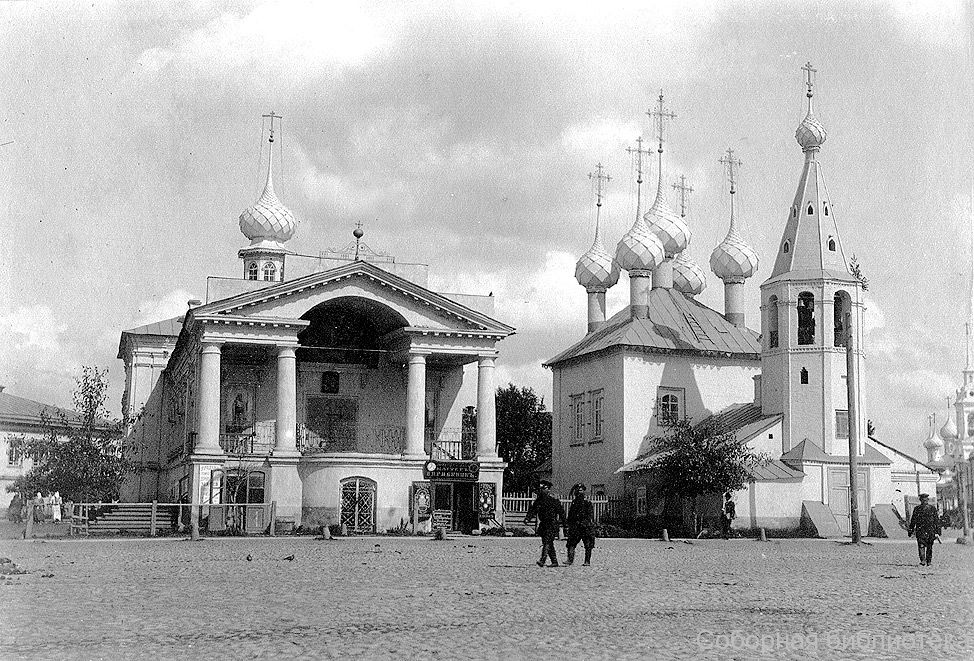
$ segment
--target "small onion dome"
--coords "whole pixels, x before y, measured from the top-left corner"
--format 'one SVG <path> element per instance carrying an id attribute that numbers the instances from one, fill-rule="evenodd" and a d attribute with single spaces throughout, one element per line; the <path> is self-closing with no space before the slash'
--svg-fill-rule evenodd
<path id="1" fill-rule="evenodd" d="M 704 271 L 692 258 L 687 251 L 683 251 L 673 260 L 673 285 L 675 289 L 686 295 L 695 296 L 703 292 L 706 287 L 706 281 Z"/>
<path id="2" fill-rule="evenodd" d="M 936 431 L 933 431 L 923 443 L 924 448 L 930 450 L 944 447 L 944 441 Z"/>
<path id="3" fill-rule="evenodd" d="M 948 415 L 948 418 L 944 425 L 939 429 L 939 436 L 945 441 L 949 441 L 956 440 L 958 436 L 956 424 L 953 415 Z"/>
<path id="4" fill-rule="evenodd" d="M 795 135 L 796 139 L 804 151 L 811 149 L 819 148 L 825 141 L 827 137 L 827 133 L 824 127 L 815 117 L 810 108 L 807 114 L 800 124 Z"/>
<path id="5" fill-rule="evenodd" d="M 685 219 L 670 209 L 666 203 L 661 187 L 657 192 L 656 200 L 644 216 L 645 221 L 653 233 L 659 238 L 663 245 L 666 257 L 670 258 L 684 251 L 688 245 L 691 237 L 691 232 Z"/>
<path id="6" fill-rule="evenodd" d="M 664 247 L 660 240 L 650 229 L 642 218 L 637 218 L 636 222 L 618 243 L 616 251 L 616 261 L 619 267 L 627 271 L 640 270 L 654 270 L 662 263 L 665 257 Z"/>
<path id="7" fill-rule="evenodd" d="M 258 200 L 239 215 L 239 226 L 242 233 L 253 242 L 268 240 L 280 243 L 287 241 L 294 235 L 296 223 L 293 213 L 279 200 L 275 193 L 270 168 L 266 183 L 263 191 Z"/>
<path id="8" fill-rule="evenodd" d="M 738 234 L 732 220 L 730 229 L 726 237 L 713 251 L 710 258 L 710 268 L 723 282 L 740 282 L 754 275 L 758 271 L 759 261 L 754 250 Z"/>
<path id="9" fill-rule="evenodd" d="M 582 255 L 576 264 L 575 277 L 579 284 L 589 291 L 603 291 L 615 285 L 618 281 L 620 273 L 619 267 L 603 244 L 600 232 L 597 231 L 594 243 L 588 251 Z"/>

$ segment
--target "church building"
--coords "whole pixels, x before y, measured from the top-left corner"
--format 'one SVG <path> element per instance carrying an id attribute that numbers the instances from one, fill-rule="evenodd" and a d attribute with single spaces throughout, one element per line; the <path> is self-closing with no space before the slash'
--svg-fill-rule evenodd
<path id="1" fill-rule="evenodd" d="M 130 421 L 128 441 L 141 468 L 128 483 L 127 500 L 201 504 L 200 521 L 214 532 L 236 525 L 249 533 L 268 529 L 274 516 L 300 526 L 345 525 L 352 532 L 376 532 L 416 521 L 468 532 L 498 518 L 505 465 L 496 454 L 494 407 L 494 367 L 499 343 L 515 329 L 493 318 L 493 297 L 435 292 L 427 288 L 428 266 L 401 262 L 364 244 L 360 226 L 348 247 L 305 257 L 285 247 L 296 231 L 296 218 L 275 194 L 273 182 L 274 120 L 272 113 L 265 188 L 257 201 L 241 213 L 238 226 L 250 243 L 239 250 L 240 278 L 208 277 L 205 302 L 192 300 L 185 315 L 122 332 L 118 356 L 125 363 L 124 417 Z"/>
<path id="2" fill-rule="evenodd" d="M 576 276 L 589 295 L 588 334 L 547 363 L 553 371 L 553 477 L 559 485 L 582 482 L 631 504 L 636 515 L 662 512 L 664 498 L 653 486 L 651 466 L 656 455 L 653 442 L 673 419 L 688 419 L 699 424 L 716 416 L 722 427 L 771 460 L 754 469 L 746 490 L 735 494 L 738 528 L 798 529 L 803 517 L 827 518 L 833 529 L 850 531 L 849 454 L 850 425 L 858 426 L 858 508 L 863 532 L 869 528 L 871 507 L 897 504 L 891 474 L 893 463 L 884 444 L 867 441 L 867 420 L 863 397 L 863 285 L 849 267 L 818 157 L 827 133 L 812 110 L 814 68 L 806 64 L 808 109 L 795 134 L 805 159 L 768 278 L 761 284 L 760 333 L 747 327 L 743 309 L 743 283 L 758 272 L 759 258 L 738 232 L 734 215 L 735 169 L 740 163 L 730 149 L 723 160 L 730 177 L 730 228 L 712 253 L 709 266 L 724 285 L 724 310 L 722 314 L 694 300 L 705 285 L 702 272 L 685 252 L 691 233 L 686 221 L 666 206 L 662 157 L 664 121 L 675 116 L 665 110 L 661 96 L 655 111 L 659 165 L 656 199 L 646 215 L 638 218 L 619 243 L 614 257 L 604 248 L 598 227 L 595 244 L 578 262 Z M 630 306 L 605 320 L 605 291 L 617 281 L 619 268 L 630 272 Z M 854 345 L 850 360 L 846 348 L 850 330 Z M 937 476 L 925 466 L 918 470 L 935 480 Z"/>

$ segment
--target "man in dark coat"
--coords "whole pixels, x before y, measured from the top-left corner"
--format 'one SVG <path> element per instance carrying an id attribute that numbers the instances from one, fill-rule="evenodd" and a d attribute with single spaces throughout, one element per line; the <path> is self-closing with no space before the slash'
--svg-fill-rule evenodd
<path id="1" fill-rule="evenodd" d="M 550 494 L 551 482 L 542 480 L 539 485 L 537 498 L 530 507 L 525 517 L 525 522 L 538 518 L 537 534 L 542 538 L 542 549 L 541 556 L 537 563 L 539 567 L 544 567 L 546 558 L 550 558 L 552 568 L 559 566 L 553 540 L 558 536 L 560 526 L 567 526 L 564 509 L 560 501 Z"/>
<path id="2" fill-rule="evenodd" d="M 908 528 L 908 535 L 916 534 L 920 562 L 921 566 L 930 566 L 932 562 L 933 546 L 934 541 L 941 533 L 940 519 L 938 515 L 936 507 L 928 503 L 929 494 L 919 494 L 920 504 L 913 509 Z"/>
<path id="3" fill-rule="evenodd" d="M 586 485 L 579 483 L 573 487 L 573 500 L 569 508 L 567 519 L 567 564 L 571 565 L 574 561 L 576 547 L 580 540 L 584 544 L 585 555 L 583 566 L 590 566 L 591 557 L 595 542 L 596 525 L 594 518 L 594 508 L 592 503 L 586 499 Z"/>
<path id="4" fill-rule="evenodd" d="M 728 491 L 724 496 L 724 501 L 722 509 L 721 528 L 723 539 L 728 539 L 731 531 L 732 520 L 736 517 L 736 506 L 732 498 L 732 493 Z"/>

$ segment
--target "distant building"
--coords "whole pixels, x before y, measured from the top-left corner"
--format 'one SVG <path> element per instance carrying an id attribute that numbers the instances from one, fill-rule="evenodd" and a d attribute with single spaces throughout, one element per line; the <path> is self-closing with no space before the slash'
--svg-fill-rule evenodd
<path id="1" fill-rule="evenodd" d="M 895 492 L 906 481 L 933 484 L 937 474 L 918 461 L 882 443 L 867 441 L 867 418 L 863 398 L 863 289 L 845 255 L 817 156 L 827 134 L 812 112 L 812 68 L 806 65 L 808 110 L 795 135 L 804 152 L 804 164 L 770 275 L 761 286 L 761 335 L 745 326 L 742 295 L 744 281 L 758 272 L 758 258 L 736 229 L 734 202 L 736 159 L 731 149 L 723 160 L 730 174 L 730 229 L 711 255 L 710 268 L 723 281 L 725 305 L 723 315 L 694 300 L 706 284 L 701 270 L 685 252 L 692 234 L 685 218 L 666 207 L 663 176 L 663 119 L 673 116 L 661 104 L 656 112 L 660 163 L 656 199 L 645 216 L 639 217 L 619 243 L 614 258 L 603 246 L 598 228 L 594 246 L 577 262 L 576 277 L 590 295 L 587 336 L 548 362 L 553 372 L 553 477 L 560 489 L 579 481 L 633 504 L 635 514 L 662 513 L 664 505 L 648 468 L 656 455 L 653 439 L 661 435 L 670 420 L 689 418 L 698 423 L 715 417 L 743 443 L 772 457 L 770 463 L 755 469 L 746 491 L 735 495 L 738 527 L 798 528 L 805 503 L 815 512 L 825 512 L 844 533 L 850 530 L 849 444 L 850 424 L 858 424 L 858 498 L 862 532 L 868 529 L 871 506 L 904 503 Z M 605 291 L 617 281 L 619 267 L 630 272 L 630 307 L 605 320 Z M 852 328 L 855 420 L 850 420 L 846 381 L 847 331 Z"/>
<path id="2" fill-rule="evenodd" d="M 240 504 L 247 504 L 244 529 L 254 531 L 266 529 L 272 501 L 279 517 L 307 527 L 344 524 L 352 531 L 373 532 L 411 522 L 415 505 L 421 522 L 467 531 L 498 518 L 505 463 L 495 453 L 494 368 L 499 342 L 515 329 L 493 318 L 493 297 L 434 292 L 427 287 L 427 265 L 400 262 L 365 245 L 357 228 L 353 245 L 314 256 L 297 255 L 284 246 L 295 230 L 295 218 L 276 196 L 269 162 L 266 185 L 258 201 L 241 214 L 239 226 L 251 243 L 239 251 L 242 278 L 208 278 L 206 302 L 192 302 L 186 316 L 122 332 L 119 353 L 126 369 L 125 410 L 128 416 L 145 411 L 130 427 L 128 438 L 145 470 L 132 476 L 126 496 L 132 500 L 184 500 L 204 505 L 202 514 L 211 531 L 223 529 Z M 476 430 L 463 427 L 463 408 L 476 406 Z"/>

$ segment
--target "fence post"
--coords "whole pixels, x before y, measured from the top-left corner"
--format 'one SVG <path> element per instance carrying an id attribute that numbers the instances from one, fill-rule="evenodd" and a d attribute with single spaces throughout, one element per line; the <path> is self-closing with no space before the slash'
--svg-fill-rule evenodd
<path id="1" fill-rule="evenodd" d="M 150 526 L 149 533 L 150 537 L 154 537 L 156 535 L 157 521 L 157 500 L 153 500 L 151 506 Z"/>
<path id="2" fill-rule="evenodd" d="M 272 500 L 270 504 L 270 523 L 269 534 L 272 538 L 276 536 L 276 508 L 277 510 L 276 500 Z"/>

